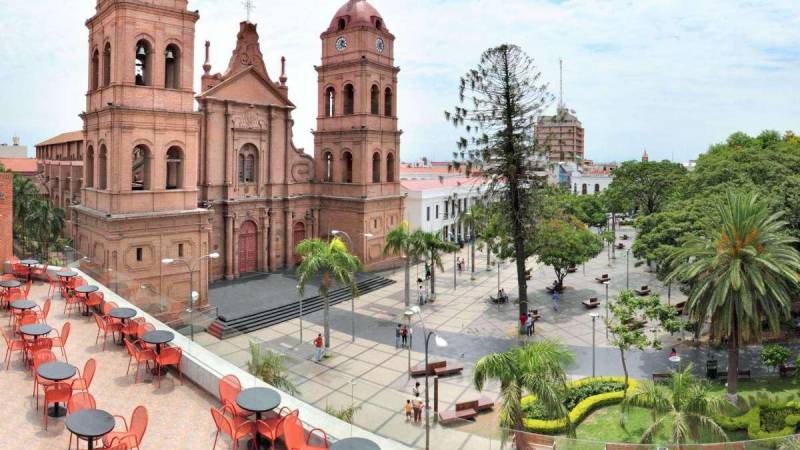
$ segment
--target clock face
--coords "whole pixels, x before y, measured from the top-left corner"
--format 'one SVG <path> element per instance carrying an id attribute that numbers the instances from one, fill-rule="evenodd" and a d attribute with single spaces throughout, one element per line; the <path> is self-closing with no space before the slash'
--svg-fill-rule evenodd
<path id="1" fill-rule="evenodd" d="M 339 37 L 336 41 L 335 46 L 338 52 L 339 51 L 344 51 L 347 47 L 347 41 L 345 37 Z"/>
<path id="2" fill-rule="evenodd" d="M 377 38 L 376 43 L 376 49 L 378 52 L 379 53 L 383 53 L 385 49 L 385 44 L 382 38 Z"/>

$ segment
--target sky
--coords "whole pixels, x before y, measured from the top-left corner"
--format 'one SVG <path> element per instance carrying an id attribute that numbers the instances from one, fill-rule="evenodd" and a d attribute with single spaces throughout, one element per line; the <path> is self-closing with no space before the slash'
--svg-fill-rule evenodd
<path id="1" fill-rule="evenodd" d="M 423 156 L 442 161 L 450 160 L 460 133 L 444 120 L 444 113 L 458 102 L 458 78 L 477 64 L 483 50 L 504 43 L 516 43 L 534 59 L 552 93 L 558 95 L 560 57 L 564 59 L 564 102 L 575 111 L 585 127 L 586 157 L 598 161 L 618 161 L 639 158 L 645 148 L 652 159 L 688 161 L 737 130 L 755 134 L 765 129 L 800 131 L 800 0 L 370 0 L 382 15 L 387 27 L 396 36 L 395 63 L 401 68 L 397 98 L 402 137 L 401 158 L 410 162 Z M 0 110 L 0 142 L 9 142 L 16 132 L 32 150 L 33 145 L 58 133 L 81 129 L 79 115 L 85 106 L 88 64 L 88 33 L 84 23 L 94 12 L 95 0 L 0 0 Z M 256 0 L 251 20 L 259 25 L 261 47 L 271 78 L 279 77 L 280 57 L 286 56 L 290 99 L 295 103 L 295 144 L 313 154 L 311 129 L 315 127 L 317 86 L 314 65 L 320 63 L 320 35 L 344 0 Z M 233 48 L 239 22 L 246 17 L 241 0 L 190 0 L 189 9 L 201 11 L 195 41 L 195 90 L 199 85 L 205 39 L 211 42 L 213 72 L 224 71 Z"/>

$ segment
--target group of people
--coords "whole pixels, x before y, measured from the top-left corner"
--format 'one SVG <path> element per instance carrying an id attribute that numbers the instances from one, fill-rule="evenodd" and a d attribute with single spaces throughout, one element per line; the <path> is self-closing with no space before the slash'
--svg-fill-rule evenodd
<path id="1" fill-rule="evenodd" d="M 404 406 L 404 410 L 407 422 L 412 422 L 417 424 L 421 423 L 424 404 L 420 397 L 420 384 L 418 381 L 412 390 L 413 398 L 407 400 Z"/>
<path id="2" fill-rule="evenodd" d="M 527 314 L 521 314 L 519 318 L 520 326 L 522 333 L 529 337 L 533 335 L 535 331 L 535 318 L 532 312 L 528 312 Z"/>
<path id="3" fill-rule="evenodd" d="M 398 324 L 395 330 L 396 344 L 396 348 L 409 348 L 411 339 L 412 329 L 407 326 L 408 325 Z"/>
<path id="4" fill-rule="evenodd" d="M 456 264 L 459 274 L 463 272 L 464 268 L 466 267 L 466 263 L 463 257 L 459 256 L 456 260 Z"/>

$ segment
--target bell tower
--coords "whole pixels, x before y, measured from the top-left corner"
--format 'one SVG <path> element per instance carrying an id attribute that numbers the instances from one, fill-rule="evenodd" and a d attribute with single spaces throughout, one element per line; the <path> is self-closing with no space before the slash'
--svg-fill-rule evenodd
<path id="1" fill-rule="evenodd" d="M 208 253 L 208 210 L 198 207 L 197 182 L 197 157 L 199 142 L 199 114 L 194 111 L 193 72 L 195 27 L 199 14 L 187 9 L 187 0 L 97 0 L 95 15 L 87 20 L 89 73 L 86 108 L 83 114 L 85 147 L 81 204 L 73 207 L 76 214 L 75 247 L 99 270 L 112 274 L 122 284 L 148 286 L 151 302 L 168 298 L 183 303 L 189 298 L 188 275 L 185 270 L 160 264 L 163 258 L 191 260 Z M 207 286 L 207 270 L 201 265 L 194 277 L 195 289 L 204 300 Z"/>
<path id="2" fill-rule="evenodd" d="M 366 0 L 349 0 L 334 16 L 328 29 L 321 34 L 322 48 L 321 66 L 316 67 L 318 74 L 318 115 L 315 136 L 315 172 L 322 206 L 321 235 L 343 230 L 349 236 L 353 250 L 369 270 L 386 267 L 395 262 L 384 258 L 383 251 L 385 234 L 401 222 L 403 215 L 403 201 L 399 180 L 400 132 L 397 125 L 397 76 L 400 69 L 394 65 L 394 36 L 389 31 L 380 13 Z"/>

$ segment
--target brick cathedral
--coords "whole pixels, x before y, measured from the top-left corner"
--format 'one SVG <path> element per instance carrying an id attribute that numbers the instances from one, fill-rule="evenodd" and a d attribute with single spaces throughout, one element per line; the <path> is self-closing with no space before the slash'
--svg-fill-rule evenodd
<path id="1" fill-rule="evenodd" d="M 191 261 L 213 252 L 221 256 L 196 265 L 193 287 L 205 300 L 209 281 L 236 278 L 246 273 L 278 271 L 296 265 L 295 244 L 308 237 L 327 238 L 338 229 L 368 270 L 388 267 L 398 262 L 383 255 L 384 235 L 402 221 L 404 205 L 399 182 L 400 132 L 397 127 L 397 73 L 393 55 L 394 39 L 378 11 L 365 0 L 350 0 L 339 9 L 321 35 L 322 57 L 318 72 L 318 107 L 313 157 L 293 146 L 293 106 L 284 69 L 275 81 L 266 70 L 255 23 L 242 22 L 227 69 L 212 74 L 207 41 L 199 96 L 193 90 L 196 12 L 187 10 L 187 0 L 97 0 L 96 14 L 86 22 L 89 32 L 89 86 L 84 121 L 83 187 L 81 204 L 73 207 L 75 247 L 105 271 L 124 273 L 140 284 L 147 284 L 163 298 L 187 299 L 189 280 L 186 267 L 159 263 L 164 257 Z"/>

